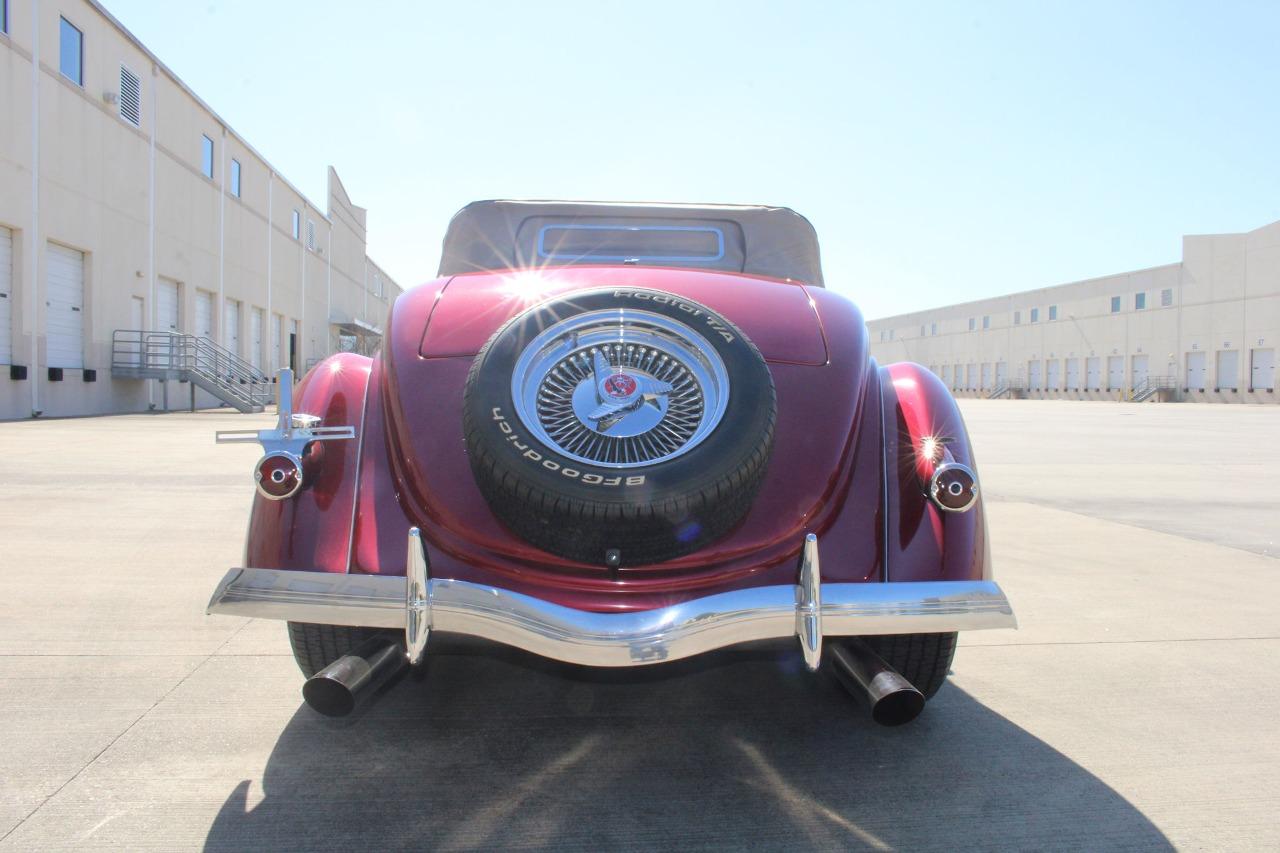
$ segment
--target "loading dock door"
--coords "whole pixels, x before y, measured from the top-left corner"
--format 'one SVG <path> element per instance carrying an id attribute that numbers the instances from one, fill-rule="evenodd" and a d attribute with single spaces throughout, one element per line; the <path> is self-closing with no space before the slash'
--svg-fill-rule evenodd
<path id="1" fill-rule="evenodd" d="M 1049 390 L 1058 390 L 1060 386 L 1061 375 L 1060 377 L 1061 363 L 1057 358 L 1046 362 L 1046 388 Z"/>
<path id="2" fill-rule="evenodd" d="M 1238 351 L 1232 350 L 1225 350 L 1217 352 L 1217 369 L 1215 385 L 1215 390 L 1237 390 L 1239 386 Z"/>
<path id="3" fill-rule="evenodd" d="M 1080 390 L 1080 360 L 1077 358 L 1066 359 L 1066 390 Z"/>
<path id="4" fill-rule="evenodd" d="M 250 361 L 254 368 L 261 370 L 261 361 L 263 326 L 263 311 L 259 308 L 253 308 L 250 316 L 251 322 L 251 330 L 250 340 L 251 344 Z"/>
<path id="5" fill-rule="evenodd" d="M 1120 356 L 1110 356 L 1108 359 L 1108 367 L 1107 386 L 1108 390 L 1122 390 L 1124 387 L 1124 358 Z"/>
<path id="6" fill-rule="evenodd" d="M 1102 386 L 1101 381 L 1101 357 L 1089 357 L 1086 363 L 1087 377 L 1087 390 L 1101 390 Z"/>
<path id="7" fill-rule="evenodd" d="M 12 364 L 12 308 L 13 296 L 12 283 L 13 275 L 12 230 L 0 226 L 0 364 Z"/>
<path id="8" fill-rule="evenodd" d="M 83 347 L 84 313 L 84 253 L 53 244 L 48 244 L 46 266 L 47 273 L 46 332 L 47 363 L 49 367 L 80 369 L 84 368 Z"/>
<path id="9" fill-rule="evenodd" d="M 1149 373 L 1148 363 L 1148 355 L 1134 355 L 1132 358 L 1132 365 L 1131 388 L 1139 388 L 1147 381 Z"/>
<path id="10" fill-rule="evenodd" d="M 227 300 L 224 310 L 224 327 L 225 331 L 224 346 L 235 355 L 240 355 L 239 336 L 239 326 L 240 302 L 233 300 Z"/>
<path id="11" fill-rule="evenodd" d="M 993 369 L 991 363 L 983 363 L 981 368 L 982 382 L 982 390 L 990 390 L 993 386 Z"/>
<path id="12" fill-rule="evenodd" d="M 133 296 L 130 302 L 130 328 L 137 330 L 145 329 L 145 300 L 141 297 Z M 142 366 L 142 346 L 134 343 L 130 347 L 129 360 L 136 366 Z"/>
<path id="13" fill-rule="evenodd" d="M 1206 354 L 1202 351 L 1187 352 L 1187 368 L 1186 373 L 1188 390 L 1204 391 L 1206 387 Z"/>
<path id="14" fill-rule="evenodd" d="M 213 309 L 213 294 L 208 291 L 198 290 L 196 294 L 195 311 L 196 335 L 212 339 L 213 333 L 213 323 L 212 319 Z"/>
<path id="15" fill-rule="evenodd" d="M 977 386 L 978 373 L 977 372 L 978 368 L 976 364 L 967 364 L 966 373 L 966 390 L 975 390 Z"/>
<path id="16" fill-rule="evenodd" d="M 1028 388 L 1032 390 L 1040 390 L 1042 386 L 1041 379 L 1041 363 L 1038 361 L 1028 361 Z"/>
<path id="17" fill-rule="evenodd" d="M 951 383 L 952 371 L 950 365 L 943 365 L 941 368 L 941 379 L 944 385 L 949 388 L 951 387 Z"/>
<path id="18" fill-rule="evenodd" d="M 1251 382 L 1250 389 L 1254 391 L 1267 391 L 1274 390 L 1275 368 L 1275 349 L 1253 349 L 1251 355 Z"/>
<path id="19" fill-rule="evenodd" d="M 179 291 L 177 282 L 162 278 L 157 281 L 156 299 L 157 317 L 157 330 L 165 332 L 178 332 L 180 327 L 179 316 Z"/>
<path id="20" fill-rule="evenodd" d="M 1002 386 L 1007 384 L 1007 363 L 1002 361 L 996 363 L 996 371 L 995 378 L 997 387 Z"/>

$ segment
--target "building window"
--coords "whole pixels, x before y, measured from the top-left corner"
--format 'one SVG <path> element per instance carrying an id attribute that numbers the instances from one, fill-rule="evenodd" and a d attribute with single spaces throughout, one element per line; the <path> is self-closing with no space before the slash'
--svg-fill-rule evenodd
<path id="1" fill-rule="evenodd" d="M 920 337 L 924 337 L 926 333 L 926 326 L 922 324 L 920 327 Z"/>
<path id="2" fill-rule="evenodd" d="M 1031 308 L 1030 311 L 1030 322 L 1034 324 L 1039 322 L 1039 308 Z"/>
<path id="3" fill-rule="evenodd" d="M 7 4 L 7 0 L 0 0 L 0 33 L 8 34 Z"/>
<path id="4" fill-rule="evenodd" d="M 1168 307 L 1173 305 L 1173 290 L 1170 288 L 1166 288 L 1161 291 L 1161 307 Z"/>
<path id="5" fill-rule="evenodd" d="M 1121 309 L 1121 297 L 1117 296 L 1111 297 L 1111 304 L 1110 309 L 1111 313 L 1119 313 Z"/>
<path id="6" fill-rule="evenodd" d="M 230 171 L 231 185 L 231 193 L 238 198 L 241 196 L 241 164 L 234 157 L 231 161 Z"/>
<path id="7" fill-rule="evenodd" d="M 969 331 L 974 331 L 976 328 L 976 322 L 975 318 L 969 318 L 968 327 Z"/>
<path id="8" fill-rule="evenodd" d="M 1048 321 L 1055 321 L 1057 318 L 1057 305 L 1050 305 L 1048 311 Z"/>
<path id="9" fill-rule="evenodd" d="M 136 127 L 140 127 L 141 79 L 126 67 L 121 64 L 119 78 L 118 111 L 120 117 L 127 122 Z"/>
<path id="10" fill-rule="evenodd" d="M 78 85 L 83 86 L 83 36 L 81 31 L 64 18 L 60 18 L 60 71 L 67 78 Z"/>
<path id="11" fill-rule="evenodd" d="M 383 295 L 382 280 L 380 274 L 374 274 L 374 290 L 375 296 L 380 297 Z"/>
<path id="12" fill-rule="evenodd" d="M 1021 311 L 1015 311 L 1013 315 L 1013 321 L 1015 325 L 1019 325 L 1021 322 Z"/>
<path id="13" fill-rule="evenodd" d="M 887 339 L 887 331 L 882 329 L 880 333 L 880 341 L 884 343 Z"/>
<path id="14" fill-rule="evenodd" d="M 300 238 L 300 214 L 298 210 L 294 209 L 292 212 L 292 237 L 296 240 Z"/>
<path id="15" fill-rule="evenodd" d="M 982 319 L 982 328 L 985 330 L 990 328 L 990 315 L 984 315 Z"/>
<path id="16" fill-rule="evenodd" d="M 895 330 L 891 328 L 891 329 L 888 330 L 889 335 L 889 339 L 890 341 L 894 340 L 895 336 Z"/>
<path id="17" fill-rule="evenodd" d="M 931 336 L 936 336 L 938 332 L 937 329 L 937 322 L 931 323 L 930 328 L 930 332 Z"/>
<path id="18" fill-rule="evenodd" d="M 202 135 L 202 172 L 206 178 L 212 179 L 214 175 L 214 142 L 206 135 Z"/>
<path id="19" fill-rule="evenodd" d="M 1135 294 L 1135 309 L 1140 310 L 1145 309 L 1146 305 L 1146 296 L 1145 292 L 1140 292 Z"/>
<path id="20" fill-rule="evenodd" d="M 309 219 L 307 222 L 307 248 L 314 251 L 316 247 L 316 229 L 315 222 Z"/>

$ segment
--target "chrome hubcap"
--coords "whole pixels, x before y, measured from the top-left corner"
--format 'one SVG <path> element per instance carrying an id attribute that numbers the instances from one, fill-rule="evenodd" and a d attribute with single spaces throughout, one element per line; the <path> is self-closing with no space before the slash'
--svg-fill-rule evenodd
<path id="1" fill-rule="evenodd" d="M 654 464 L 683 454 L 701 442 L 719 423 L 728 400 L 728 378 L 721 358 L 703 337 L 681 322 L 650 312 L 625 309 L 610 309 L 577 315 L 552 325 L 531 342 L 518 359 L 512 381 L 512 393 L 520 420 L 539 440 L 571 459 L 599 466 L 623 468 Z"/>

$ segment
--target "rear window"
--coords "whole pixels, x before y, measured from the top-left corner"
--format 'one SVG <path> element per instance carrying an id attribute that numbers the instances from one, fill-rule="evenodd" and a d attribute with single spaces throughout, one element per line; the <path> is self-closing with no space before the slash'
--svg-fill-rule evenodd
<path id="1" fill-rule="evenodd" d="M 599 224 L 570 224 L 546 224 L 538 230 L 537 253 L 540 259 L 570 262 L 579 261 L 639 262 L 644 263 L 717 262 L 725 258 L 725 237 L 722 229 L 714 226 Z"/>

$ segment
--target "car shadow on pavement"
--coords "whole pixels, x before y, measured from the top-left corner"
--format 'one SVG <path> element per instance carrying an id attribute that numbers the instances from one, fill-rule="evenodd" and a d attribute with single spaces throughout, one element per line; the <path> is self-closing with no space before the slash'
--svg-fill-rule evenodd
<path id="1" fill-rule="evenodd" d="M 330 721 L 301 706 L 282 732 L 265 768 L 261 801 L 247 808 L 250 780 L 234 788 L 208 832 L 206 850 L 496 849 L 617 850 L 682 849 L 1171 849 L 1165 837 L 1126 800 L 1077 764 L 952 685 L 946 685 L 916 722 L 893 730 L 877 727 L 828 675 L 808 675 L 790 647 L 726 651 L 638 671 L 599 671 L 558 664 L 497 646 L 433 637 L 425 677 L 407 676 L 350 721 Z"/>

